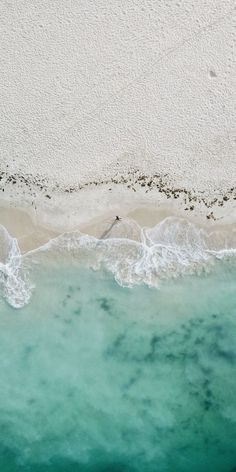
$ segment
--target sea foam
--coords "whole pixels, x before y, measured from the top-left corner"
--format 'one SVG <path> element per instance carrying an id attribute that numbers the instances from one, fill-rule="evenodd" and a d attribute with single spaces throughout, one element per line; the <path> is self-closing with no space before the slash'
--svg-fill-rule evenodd
<path id="1" fill-rule="evenodd" d="M 1 254 L 0 278 L 4 296 L 11 305 L 18 308 L 29 302 L 32 290 L 32 284 L 29 280 L 29 268 L 36 260 L 39 264 L 41 260 L 50 257 L 64 257 L 74 263 L 78 263 L 96 270 L 105 270 L 111 272 L 120 285 L 131 287 L 136 284 L 144 283 L 151 287 L 158 287 L 160 280 L 210 271 L 218 260 L 226 259 L 235 260 L 236 250 L 236 226 L 231 225 L 230 229 L 205 230 L 184 219 L 173 217 L 168 217 L 152 228 L 142 228 L 135 222 L 127 218 L 109 226 L 102 232 L 101 239 L 78 231 L 64 233 L 52 239 L 42 246 L 21 256 L 17 240 L 11 237 L 2 225 L 0 230 Z"/>
<path id="2" fill-rule="evenodd" d="M 11 237 L 4 226 L 0 225 L 0 284 L 2 289 L 3 295 L 10 305 L 16 308 L 20 308 L 30 301 L 32 286 L 28 279 L 28 273 L 23 266 L 21 253 L 16 239 Z"/>

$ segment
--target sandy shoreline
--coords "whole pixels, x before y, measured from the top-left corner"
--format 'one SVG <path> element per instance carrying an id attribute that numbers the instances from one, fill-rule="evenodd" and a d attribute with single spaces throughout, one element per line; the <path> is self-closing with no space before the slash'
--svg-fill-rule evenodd
<path id="1" fill-rule="evenodd" d="M 186 218 L 200 225 L 229 225 L 236 221 L 235 63 L 234 54 L 236 40 L 234 22 L 236 10 L 233 0 L 226 2 L 215 0 L 192 2 L 158 2 L 151 0 L 145 3 L 131 0 L 127 3 L 101 0 L 69 3 L 59 0 L 56 5 L 48 0 L 42 3 L 22 0 L 16 9 L 10 8 L 3 2 L 0 21 L 3 33 L 3 48 L 0 79 L 0 105 L 1 111 L 0 208 L 23 209 L 32 221 L 22 216 L 22 223 L 18 213 L 1 211 L 2 221 L 7 221 L 7 226 L 22 239 L 29 237 L 24 233 L 22 224 L 34 234 L 35 241 L 43 241 L 47 234 L 55 234 L 75 229 L 88 230 L 98 223 L 117 214 L 134 217 L 140 224 L 152 226 L 165 215 L 175 215 Z"/>
<path id="2" fill-rule="evenodd" d="M 234 26 L 235 6 L 233 1 L 163 2 L 136 2 L 132 0 L 126 4 L 114 1 L 75 2 L 71 5 L 59 0 L 55 9 L 54 3 L 47 0 L 43 3 L 22 1 L 17 9 L 7 8 L 3 1 L 1 26 L 4 34 L 1 74 L 0 101 L 1 115 L 0 204 L 13 208 L 23 208 L 30 216 L 34 226 L 57 232 L 85 227 L 116 214 L 127 215 L 131 212 L 142 222 L 155 223 L 161 213 L 180 215 L 202 225 L 216 223 L 230 224 L 236 221 L 236 187 L 235 90 L 234 71 L 235 30 Z"/>
<path id="3" fill-rule="evenodd" d="M 112 224 L 117 214 L 124 220 L 133 220 L 143 227 L 153 227 L 167 217 L 174 217 L 183 218 L 200 227 L 204 227 L 208 230 L 220 228 L 229 230 L 236 223 L 236 210 L 235 199 L 225 201 L 223 206 L 212 205 L 208 208 L 201 201 L 194 204 L 194 209 L 190 209 L 181 196 L 177 199 L 173 198 L 167 199 L 165 195 L 154 193 L 145 194 L 143 191 L 131 192 L 122 186 L 116 186 L 110 190 L 106 187 L 100 188 L 86 189 L 75 195 L 56 194 L 49 200 L 40 195 L 35 198 L 33 205 L 29 205 L 29 201 L 23 193 L 20 198 L 16 191 L 18 185 L 14 186 L 16 199 L 8 199 L 7 192 L 0 201 L 0 224 L 4 226 L 13 237 L 17 238 L 22 253 L 40 246 L 55 237 L 64 232 L 77 230 L 100 238 Z M 212 219 L 212 211 L 214 216 Z"/>
<path id="4" fill-rule="evenodd" d="M 195 210 L 186 210 L 181 199 L 170 198 L 167 203 L 164 195 L 161 200 L 150 196 L 158 197 L 154 192 L 148 196 L 135 191 L 130 199 L 130 192 L 122 187 L 117 186 L 113 190 L 100 189 L 87 189 L 75 195 L 58 195 L 46 203 L 38 197 L 37 204 L 29 205 L 23 194 L 16 202 L 1 199 L 0 204 L 0 261 L 3 265 L 1 271 L 6 288 L 6 298 L 13 307 L 21 307 L 30 300 L 32 288 L 30 280 L 24 285 L 24 262 L 21 266 L 22 260 L 29 264 L 32 256 L 37 264 L 41 254 L 44 261 L 56 263 L 64 259 L 68 264 L 81 263 L 96 270 L 101 267 L 111 272 L 119 283 L 130 286 L 137 283 L 145 283 L 151 286 L 157 286 L 159 278 L 174 277 L 206 270 L 218 260 L 228 258 L 234 261 L 236 248 L 235 206 L 229 200 L 224 208 L 220 207 L 218 217 L 206 218 L 206 208 L 199 203 Z M 16 282 L 16 288 L 12 291 L 11 284 Z M 115 219 L 117 214 L 121 217 L 121 221 Z M 18 206 L 21 200 L 22 206 Z"/>

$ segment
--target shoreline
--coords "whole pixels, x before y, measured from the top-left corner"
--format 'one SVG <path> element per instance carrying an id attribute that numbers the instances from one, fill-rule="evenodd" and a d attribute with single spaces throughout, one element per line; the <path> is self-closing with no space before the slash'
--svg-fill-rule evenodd
<path id="1" fill-rule="evenodd" d="M 3 75 L 4 79 L 0 90 L 2 110 L 1 127 L 0 200 L 3 206 L 24 209 L 33 221 L 25 225 L 34 232 L 46 231 L 57 233 L 90 227 L 106 218 L 113 218 L 118 214 L 125 216 L 130 214 L 143 224 L 153 225 L 164 215 L 177 215 L 204 226 L 233 224 L 236 220 L 235 113 L 234 98 L 235 94 L 233 53 L 235 45 L 234 2 L 220 2 L 217 9 L 214 2 L 164 2 L 152 3 L 132 2 L 130 6 L 102 1 L 89 4 L 59 2 L 55 13 L 53 2 L 29 4 L 25 12 L 24 1 L 19 9 L 4 9 Z"/>
<path id="2" fill-rule="evenodd" d="M 20 249 L 24 252 L 38 247 L 54 237 L 68 231 L 78 230 L 85 233 L 93 235 L 99 238 L 111 223 L 116 215 L 133 219 L 141 226 L 152 227 L 168 216 L 174 216 L 186 219 L 195 225 L 209 229 L 213 227 L 233 225 L 236 221 L 236 187 L 231 186 L 227 189 L 221 190 L 210 185 L 206 187 L 205 191 L 194 188 L 192 181 L 190 188 L 180 187 L 175 187 L 173 180 L 169 174 L 149 174 L 136 169 L 130 170 L 123 174 L 119 173 L 101 180 L 86 181 L 68 186 L 58 183 L 52 179 L 34 174 L 17 173 L 11 175 L 10 170 L 0 168 L 0 221 L 12 235 L 17 238 Z M 67 182 L 74 182 L 71 175 Z"/>
<path id="3" fill-rule="evenodd" d="M 96 192 L 86 191 L 86 198 L 80 192 L 80 203 L 73 198 L 68 209 L 68 197 L 61 195 L 60 203 L 50 202 L 46 207 L 42 205 L 36 209 L 27 205 L 27 200 L 22 198 L 23 204 L 20 208 L 19 203 L 0 200 L 0 248 L 0 262 L 3 266 L 0 271 L 3 275 L 3 290 L 7 301 L 16 308 L 22 307 L 31 299 L 33 283 L 27 277 L 24 267 L 21 263 L 22 258 L 27 258 L 28 263 L 37 253 L 40 260 L 40 254 L 46 255 L 46 260 L 57 261 L 57 249 L 65 255 L 70 264 L 86 261 L 86 266 L 96 269 L 103 268 L 112 273 L 118 283 L 127 287 L 142 283 L 152 287 L 158 286 L 159 280 L 208 271 L 218 260 L 235 257 L 236 245 L 236 226 L 232 211 L 218 220 L 206 219 L 204 212 L 186 212 L 180 200 L 169 199 L 168 205 L 164 200 L 152 200 L 137 193 L 133 199 L 126 199 L 127 193 L 122 189 L 117 193 L 108 194 L 103 194 L 104 198 L 99 200 L 98 188 Z M 120 216 L 122 221 L 116 221 L 116 215 Z"/>
<path id="4" fill-rule="evenodd" d="M 141 190 L 133 192 L 121 185 L 106 186 L 84 189 L 75 194 L 52 193 L 51 199 L 47 199 L 39 193 L 35 195 L 34 200 L 30 205 L 29 195 L 23 193 L 15 183 L 13 195 L 7 187 L 4 196 L 0 200 L 0 224 L 4 226 L 12 237 L 16 238 L 20 248 L 23 253 L 41 246 L 53 238 L 65 232 L 79 231 L 100 238 L 103 233 L 112 223 L 116 215 L 132 220 L 142 227 L 152 227 L 168 217 L 182 218 L 205 230 L 222 229 L 229 229 L 233 227 L 236 221 L 236 207 L 234 195 L 221 206 L 214 205 L 207 207 L 201 200 L 194 203 L 194 208 L 190 209 L 181 195 L 167 199 L 165 194 L 154 191 L 146 194 Z"/>

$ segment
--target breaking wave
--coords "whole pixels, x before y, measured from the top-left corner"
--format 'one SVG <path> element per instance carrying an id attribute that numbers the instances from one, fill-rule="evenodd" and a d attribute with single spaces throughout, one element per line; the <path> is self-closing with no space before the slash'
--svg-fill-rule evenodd
<path id="1" fill-rule="evenodd" d="M 22 256 L 16 239 L 11 237 L 4 226 L 0 225 L 0 284 L 4 298 L 9 302 L 9 304 L 16 308 L 22 307 L 29 302 L 31 296 L 32 286 L 28 278 L 28 272 L 24 269 L 22 261 Z"/>
<path id="2" fill-rule="evenodd" d="M 0 281 L 5 299 L 14 307 L 19 308 L 29 302 L 32 290 L 32 285 L 29 279 L 29 269 L 35 260 L 39 263 L 50 255 L 53 259 L 57 256 L 69 257 L 71 262 L 80 263 L 95 270 L 103 269 L 112 273 L 119 284 L 130 287 L 136 284 L 144 283 L 152 287 L 157 287 L 160 280 L 210 271 L 219 260 L 235 261 L 236 251 L 236 224 L 224 229 L 207 230 L 198 227 L 184 219 L 173 217 L 168 217 L 152 228 L 142 228 L 135 222 L 127 218 L 121 221 L 108 225 L 106 221 L 99 229 L 100 238 L 76 231 L 62 234 L 40 247 L 21 256 L 17 240 L 11 237 L 3 226 L 0 226 Z"/>

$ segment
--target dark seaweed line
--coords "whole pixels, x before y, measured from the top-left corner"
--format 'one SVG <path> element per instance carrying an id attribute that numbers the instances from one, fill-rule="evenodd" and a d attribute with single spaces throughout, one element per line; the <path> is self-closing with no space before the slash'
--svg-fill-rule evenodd
<path id="1" fill-rule="evenodd" d="M 86 187 L 119 184 L 125 185 L 129 189 L 135 192 L 137 191 L 136 186 L 143 188 L 146 194 L 154 190 L 165 195 L 167 199 L 173 198 L 177 199 L 183 196 L 184 202 L 187 206 L 184 210 L 194 210 L 196 203 L 203 203 L 207 209 L 216 206 L 223 206 L 225 202 L 232 200 L 236 200 L 236 187 L 232 187 L 226 191 L 221 197 L 207 198 L 199 194 L 203 192 L 192 191 L 182 187 L 174 188 L 169 185 L 168 180 L 168 174 L 161 175 L 157 174 L 151 175 L 145 174 L 138 170 L 128 171 L 127 176 L 121 175 L 117 175 L 109 179 L 91 180 L 83 184 L 79 184 L 68 187 L 57 183 L 51 186 L 48 179 L 39 175 L 34 176 L 31 174 L 24 175 L 19 173 L 11 174 L 5 171 L 0 171 L 0 191 L 4 192 L 6 186 L 10 185 L 21 184 L 27 187 L 33 197 L 36 197 L 33 187 L 37 188 L 44 194 L 45 198 L 52 199 L 51 193 L 73 193 L 78 192 Z M 206 218 L 214 218 L 213 214 L 210 213 Z M 113 189 L 109 188 L 110 192 Z"/>

